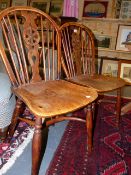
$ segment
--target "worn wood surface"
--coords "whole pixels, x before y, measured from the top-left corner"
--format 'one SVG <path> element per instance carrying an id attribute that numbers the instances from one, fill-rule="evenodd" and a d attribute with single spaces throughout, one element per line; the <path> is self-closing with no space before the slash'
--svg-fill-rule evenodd
<path id="1" fill-rule="evenodd" d="M 106 76 L 102 75 L 95 75 L 91 76 L 83 75 L 78 75 L 80 76 L 76 76 L 69 79 L 72 82 L 74 82 L 78 84 L 85 85 L 85 86 L 92 87 L 97 90 L 97 92 L 101 93 L 110 91 L 123 87 L 125 85 L 125 81 L 119 78 Z"/>
<path id="2" fill-rule="evenodd" d="M 18 88 L 13 90 L 16 95 L 25 102 L 32 112 L 36 115 L 42 117 L 49 117 L 58 115 L 73 111 L 83 107 L 87 105 L 93 101 L 97 98 L 97 94 L 95 90 L 94 89 L 81 86 L 62 80 L 58 80 L 54 81 L 50 81 L 34 83 Z"/>

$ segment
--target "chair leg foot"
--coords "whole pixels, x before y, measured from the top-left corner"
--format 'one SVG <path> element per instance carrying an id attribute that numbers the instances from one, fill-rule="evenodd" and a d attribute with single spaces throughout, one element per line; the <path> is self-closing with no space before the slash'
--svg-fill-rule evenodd
<path id="1" fill-rule="evenodd" d="M 4 128 L 0 128 L 0 142 L 4 142 L 6 140 L 8 132 L 8 126 Z"/>

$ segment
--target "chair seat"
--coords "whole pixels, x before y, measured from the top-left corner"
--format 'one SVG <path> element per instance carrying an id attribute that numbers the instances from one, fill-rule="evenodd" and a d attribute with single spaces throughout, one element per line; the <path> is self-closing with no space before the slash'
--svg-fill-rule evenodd
<path id="1" fill-rule="evenodd" d="M 54 81 L 48 81 L 44 82 L 44 81 L 36 83 L 28 84 L 30 85 L 22 86 L 21 88 L 13 89 L 14 93 L 25 102 L 32 112 L 36 115 L 42 117 L 49 117 L 63 114 L 69 112 L 71 112 L 75 110 L 83 107 L 95 100 L 97 97 L 97 92 L 93 88 L 89 88 L 81 86 L 62 80 L 58 80 Z"/>
<path id="2" fill-rule="evenodd" d="M 76 76 L 69 79 L 69 81 L 79 84 L 84 85 L 90 87 L 92 87 L 98 91 L 96 92 L 105 92 L 114 90 L 122 87 L 126 85 L 124 84 L 126 84 L 124 80 L 121 79 L 116 77 L 112 77 L 101 75 L 95 75 L 91 76 L 83 75 L 78 75 L 80 76 Z"/>

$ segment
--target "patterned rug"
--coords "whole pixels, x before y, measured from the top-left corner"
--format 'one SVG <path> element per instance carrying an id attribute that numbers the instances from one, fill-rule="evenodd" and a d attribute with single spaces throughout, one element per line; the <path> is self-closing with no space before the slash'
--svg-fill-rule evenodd
<path id="1" fill-rule="evenodd" d="M 25 148 L 32 138 L 33 134 L 33 128 L 26 124 L 27 123 L 21 122 L 20 121 L 19 125 L 18 125 L 13 137 L 11 140 L 10 144 L 5 141 L 4 143 L 0 143 L 0 175 L 5 174 L 8 169 L 12 166 L 17 158 L 18 157 L 19 157 L 24 150 Z M 33 114 L 32 116 L 27 108 L 24 113 L 27 117 L 28 118 L 32 118 L 33 116 Z"/>
<path id="2" fill-rule="evenodd" d="M 74 121 L 70 121 L 67 127 L 51 163 L 45 175 L 130 175 L 131 173 L 131 110 L 125 115 L 123 115 L 120 124 L 119 128 L 116 127 L 115 120 L 114 110 L 115 108 L 114 103 L 110 103 L 105 101 L 99 104 L 98 113 L 96 120 L 96 124 L 94 132 L 94 148 L 92 154 L 88 157 L 86 146 L 86 138 L 87 136 L 85 124 L 78 122 Z M 79 111 L 79 115 L 85 116 L 84 111 Z M 123 104 L 127 103 L 123 100 Z"/>

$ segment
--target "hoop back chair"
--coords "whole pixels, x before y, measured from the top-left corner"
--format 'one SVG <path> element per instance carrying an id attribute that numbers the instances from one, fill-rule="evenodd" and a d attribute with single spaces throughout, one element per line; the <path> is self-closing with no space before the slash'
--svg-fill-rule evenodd
<path id="1" fill-rule="evenodd" d="M 35 127 L 32 144 L 32 175 L 37 175 L 39 171 L 42 139 L 42 126 L 43 122 L 48 126 L 53 123 L 68 119 L 81 121 L 86 123 L 87 130 L 89 130 L 88 139 L 88 144 L 92 147 L 92 140 L 90 132 L 92 123 L 90 116 L 91 112 L 88 110 L 86 120 L 77 117 L 73 117 L 63 116 L 65 114 L 79 109 L 86 106 L 94 101 L 97 97 L 97 92 L 93 88 L 89 88 L 77 85 L 61 79 L 61 50 L 60 48 L 61 44 L 60 37 L 59 28 L 52 18 L 45 13 L 37 9 L 30 7 L 11 7 L 0 12 L 0 27 L 3 34 L 4 42 L 0 42 L 0 54 L 5 65 L 8 74 L 12 84 L 12 92 L 16 95 L 17 99 L 16 105 L 12 119 L 9 131 L 10 136 L 12 136 L 15 130 L 18 119 L 27 122 Z M 35 118 L 35 122 L 20 117 L 21 112 L 23 112 L 23 104 L 28 107 L 30 111 L 34 114 Z M 5 50 L 8 50 L 10 56 L 7 57 Z"/>
<path id="2" fill-rule="evenodd" d="M 62 65 L 64 69 L 65 74 L 68 80 L 74 83 L 89 87 L 92 87 L 97 90 L 97 91 L 99 95 L 105 92 L 116 90 L 117 90 L 117 119 L 117 123 L 119 122 L 120 110 L 120 100 L 121 94 L 120 92 L 122 87 L 125 85 L 125 81 L 119 78 L 112 77 L 108 77 L 103 75 L 100 75 L 96 74 L 95 65 L 95 53 L 94 36 L 90 29 L 82 24 L 81 24 L 77 22 L 67 22 L 60 27 L 61 34 L 62 40 L 61 38 L 62 44 Z"/>

